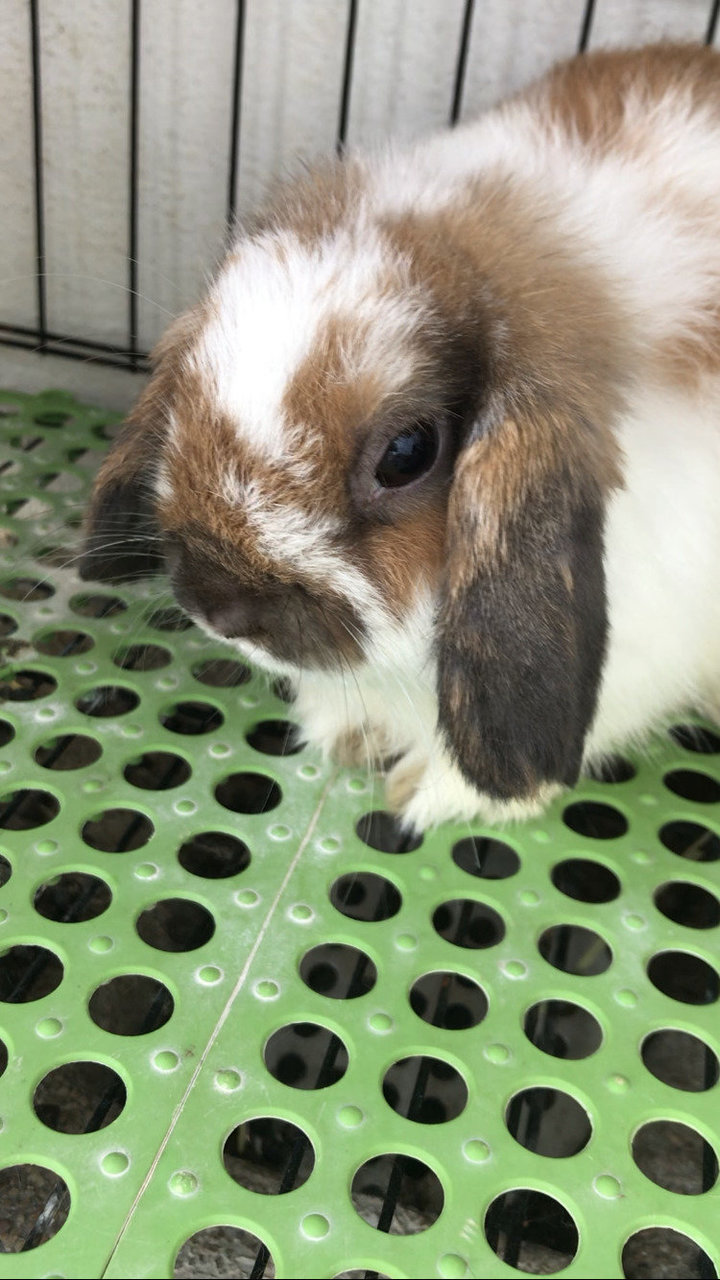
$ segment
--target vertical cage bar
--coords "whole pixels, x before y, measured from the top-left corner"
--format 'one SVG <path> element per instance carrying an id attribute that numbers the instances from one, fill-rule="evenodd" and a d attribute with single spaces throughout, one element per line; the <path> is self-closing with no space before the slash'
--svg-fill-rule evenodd
<path id="1" fill-rule="evenodd" d="M 131 368 L 137 369 L 138 345 L 138 172 L 139 146 L 140 32 L 140 0 L 131 0 L 129 119 L 130 128 L 128 238 L 128 285 L 129 291 L 128 308 L 128 347 Z"/>
<path id="2" fill-rule="evenodd" d="M 44 185 L 41 72 L 40 63 L 40 40 L 38 0 L 30 0 L 30 17 L 33 127 L 36 264 L 36 297 L 37 323 L 40 351 L 45 349 L 47 338 L 47 308 Z"/>
<path id="3" fill-rule="evenodd" d="M 236 192 L 239 161 L 239 151 L 244 40 L 246 7 L 245 0 L 237 0 L 235 30 L 232 95 L 231 104 L 231 123 L 226 216 L 227 226 L 231 228 L 235 219 L 237 197 Z"/>
<path id="4" fill-rule="evenodd" d="M 710 46 L 714 41 L 720 16 L 720 0 L 712 0 L 705 37 L 705 43 Z"/>
<path id="5" fill-rule="evenodd" d="M 584 53 L 588 48 L 594 16 L 595 6 L 596 0 L 586 0 L 585 8 L 583 16 L 578 44 L 578 53 Z"/>
<path id="6" fill-rule="evenodd" d="M 465 82 L 468 56 L 475 0 L 465 0 L 465 4 L 461 29 L 460 41 L 457 58 L 449 123 L 454 126 L 459 119 Z"/>
<path id="7" fill-rule="evenodd" d="M 359 0 L 349 0 L 344 59 L 340 107 L 336 143 L 336 151 L 338 155 L 342 154 L 346 143 L 349 115 L 353 70 L 358 8 Z"/>

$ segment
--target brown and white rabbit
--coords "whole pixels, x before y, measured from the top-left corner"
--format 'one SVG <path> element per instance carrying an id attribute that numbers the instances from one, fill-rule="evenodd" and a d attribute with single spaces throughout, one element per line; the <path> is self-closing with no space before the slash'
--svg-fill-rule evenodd
<path id="1" fill-rule="evenodd" d="M 534 814 L 588 762 L 636 738 L 690 702 L 712 713 L 720 704 L 720 54 L 699 47 L 667 45 L 574 58 L 483 118 L 403 149 L 351 156 L 287 184 L 256 224 L 237 237 L 205 299 L 174 323 L 156 353 L 156 372 L 100 471 L 89 512 L 84 577 L 119 577 L 161 568 L 161 545 L 177 599 L 201 627 L 266 669 L 292 677 L 297 689 L 296 715 L 308 740 L 344 761 L 392 757 L 386 803 L 417 829 L 448 818 L 497 820 Z"/>

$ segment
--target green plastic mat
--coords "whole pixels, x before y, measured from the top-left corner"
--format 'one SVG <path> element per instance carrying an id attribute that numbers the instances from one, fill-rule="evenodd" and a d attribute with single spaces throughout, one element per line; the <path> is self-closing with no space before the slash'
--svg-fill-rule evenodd
<path id="1" fill-rule="evenodd" d="M 405 842 L 383 809 L 382 779 L 325 767 L 311 750 L 291 751 L 284 694 L 190 627 L 157 582 L 117 588 L 79 582 L 71 563 L 88 484 L 116 420 L 59 392 L 0 395 L 0 1040 L 0 1276 L 513 1276 L 522 1271 L 571 1277 L 715 1276 L 720 1261 L 718 948 L 720 839 L 720 736 L 692 718 L 557 801 L 542 821 L 500 832 L 478 826 L 448 826 Z"/>

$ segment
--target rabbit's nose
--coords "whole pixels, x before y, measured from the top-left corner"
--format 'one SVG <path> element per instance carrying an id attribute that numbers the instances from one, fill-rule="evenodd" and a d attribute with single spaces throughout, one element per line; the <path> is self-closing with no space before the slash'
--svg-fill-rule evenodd
<path id="1" fill-rule="evenodd" d="M 210 537 L 204 533 L 202 540 L 175 536 L 172 540 L 168 560 L 173 590 L 179 605 L 202 625 L 227 640 L 248 641 L 274 660 L 320 669 L 337 665 L 340 655 L 346 662 L 358 662 L 363 656 L 364 622 L 351 603 L 340 597 L 276 575 L 251 579 L 239 557 L 237 573 L 227 567 L 229 556 L 225 547 L 219 546 L 216 555 Z"/>

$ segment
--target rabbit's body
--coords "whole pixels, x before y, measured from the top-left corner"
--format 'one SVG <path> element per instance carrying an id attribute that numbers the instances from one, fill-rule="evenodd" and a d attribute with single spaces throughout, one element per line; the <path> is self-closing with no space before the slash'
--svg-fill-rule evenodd
<path id="1" fill-rule="evenodd" d="M 356 159 L 290 187 L 222 265 L 208 299 L 169 332 L 155 378 L 100 476 L 91 518 L 86 574 L 113 572 L 114 558 L 102 549 L 127 493 L 145 485 L 142 515 L 169 535 L 169 561 L 178 598 L 202 625 L 269 669 L 289 674 L 298 686 L 297 713 L 308 739 L 344 760 L 398 757 L 388 775 L 388 801 L 416 828 L 450 817 L 499 819 L 533 813 L 587 761 L 621 747 L 688 705 L 718 713 L 720 687 L 720 57 L 705 49 L 663 47 L 573 60 L 485 118 L 404 149 Z"/>

